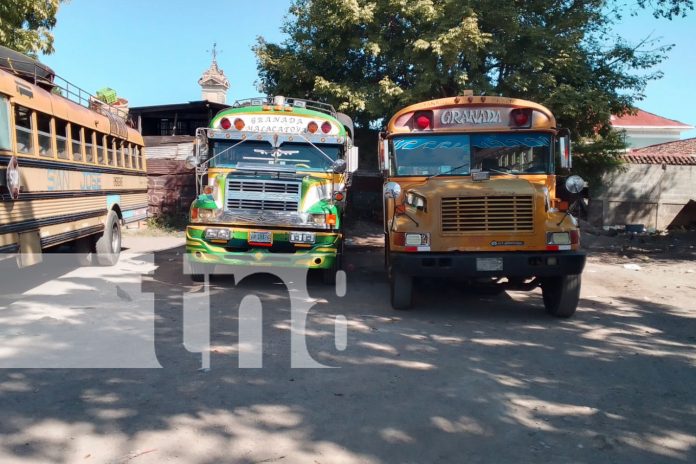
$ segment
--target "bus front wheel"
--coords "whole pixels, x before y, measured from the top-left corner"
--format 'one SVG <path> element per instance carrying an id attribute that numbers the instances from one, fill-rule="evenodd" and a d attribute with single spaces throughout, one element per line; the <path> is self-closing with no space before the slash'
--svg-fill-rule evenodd
<path id="1" fill-rule="evenodd" d="M 396 310 L 404 310 L 409 309 L 412 303 L 412 295 L 413 277 L 399 272 L 392 271 L 390 274 L 390 292 L 391 306 Z"/>
<path id="2" fill-rule="evenodd" d="M 103 233 L 97 240 L 95 245 L 97 262 L 103 266 L 114 266 L 118 261 L 121 248 L 121 230 L 120 221 L 115 211 L 111 210 L 107 216 Z"/>
<path id="3" fill-rule="evenodd" d="M 581 284 L 581 275 L 568 275 L 543 278 L 541 282 L 542 295 L 546 311 L 551 315 L 562 318 L 569 318 L 575 313 L 579 300 Z"/>

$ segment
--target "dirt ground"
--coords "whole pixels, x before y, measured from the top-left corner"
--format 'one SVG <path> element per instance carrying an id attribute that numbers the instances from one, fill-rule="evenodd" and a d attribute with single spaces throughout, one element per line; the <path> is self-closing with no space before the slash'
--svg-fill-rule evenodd
<path id="1" fill-rule="evenodd" d="M 3 463 L 325 463 L 689 463 L 696 462 L 696 240 L 692 234 L 666 237 L 584 236 L 589 255 L 578 313 L 570 320 L 553 319 L 544 312 L 540 292 L 509 292 L 496 296 L 476 295 L 449 281 L 419 281 L 413 310 L 397 313 L 390 308 L 378 231 L 367 228 L 356 235 L 346 251 L 347 287 L 345 294 L 309 275 L 310 310 L 306 328 L 308 353 L 331 369 L 291 368 L 293 327 L 290 300 L 298 289 L 271 276 L 217 277 L 210 283 L 210 365 L 202 369 L 202 355 L 184 345 L 184 307 L 206 289 L 181 274 L 182 237 L 126 236 L 127 252 L 116 268 L 90 269 L 64 263 L 44 266 L 40 272 L 10 272 L 0 263 L 4 276 L 0 304 L 0 458 Z M 256 295 L 263 306 L 263 368 L 239 368 L 240 361 L 250 348 L 242 342 L 240 304 L 247 295 Z M 115 367 L 71 368 L 103 349 Z M 339 320 L 348 328 L 345 349 L 338 348 Z"/>

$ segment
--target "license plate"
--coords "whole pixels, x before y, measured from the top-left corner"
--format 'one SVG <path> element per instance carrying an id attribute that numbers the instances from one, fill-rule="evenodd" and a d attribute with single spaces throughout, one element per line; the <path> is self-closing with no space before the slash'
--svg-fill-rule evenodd
<path id="1" fill-rule="evenodd" d="M 477 271 L 503 271 L 503 258 L 476 258 L 476 267 Z"/>
<path id="2" fill-rule="evenodd" d="M 256 231 L 254 232 L 250 232 L 248 240 L 249 243 L 264 244 L 272 244 L 272 232 L 268 231 Z"/>

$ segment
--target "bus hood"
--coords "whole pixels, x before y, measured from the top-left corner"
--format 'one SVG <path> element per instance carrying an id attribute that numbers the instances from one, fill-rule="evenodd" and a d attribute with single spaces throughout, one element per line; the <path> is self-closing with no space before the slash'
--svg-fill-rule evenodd
<path id="1" fill-rule="evenodd" d="M 404 193 L 412 192 L 420 195 L 428 199 L 434 199 L 446 197 L 460 197 L 499 196 L 522 195 L 533 195 L 539 191 L 534 184 L 527 180 L 522 178 L 491 178 L 490 180 L 473 182 L 469 179 L 455 178 L 448 179 L 440 177 L 435 179 L 407 184 L 402 184 Z"/>

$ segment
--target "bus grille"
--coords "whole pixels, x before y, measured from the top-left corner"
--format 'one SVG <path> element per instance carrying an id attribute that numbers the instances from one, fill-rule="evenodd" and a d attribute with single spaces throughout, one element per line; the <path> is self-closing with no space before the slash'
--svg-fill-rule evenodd
<path id="1" fill-rule="evenodd" d="M 300 196 L 300 183 L 295 181 L 253 180 L 228 179 L 227 188 L 226 204 L 228 210 L 256 210 L 279 211 L 297 211 L 299 206 Z"/>
<path id="2" fill-rule="evenodd" d="M 533 198 L 530 194 L 523 196 L 494 196 L 472 197 L 447 197 L 441 199 L 441 226 L 443 234 L 451 234 L 483 232 L 533 232 Z"/>

